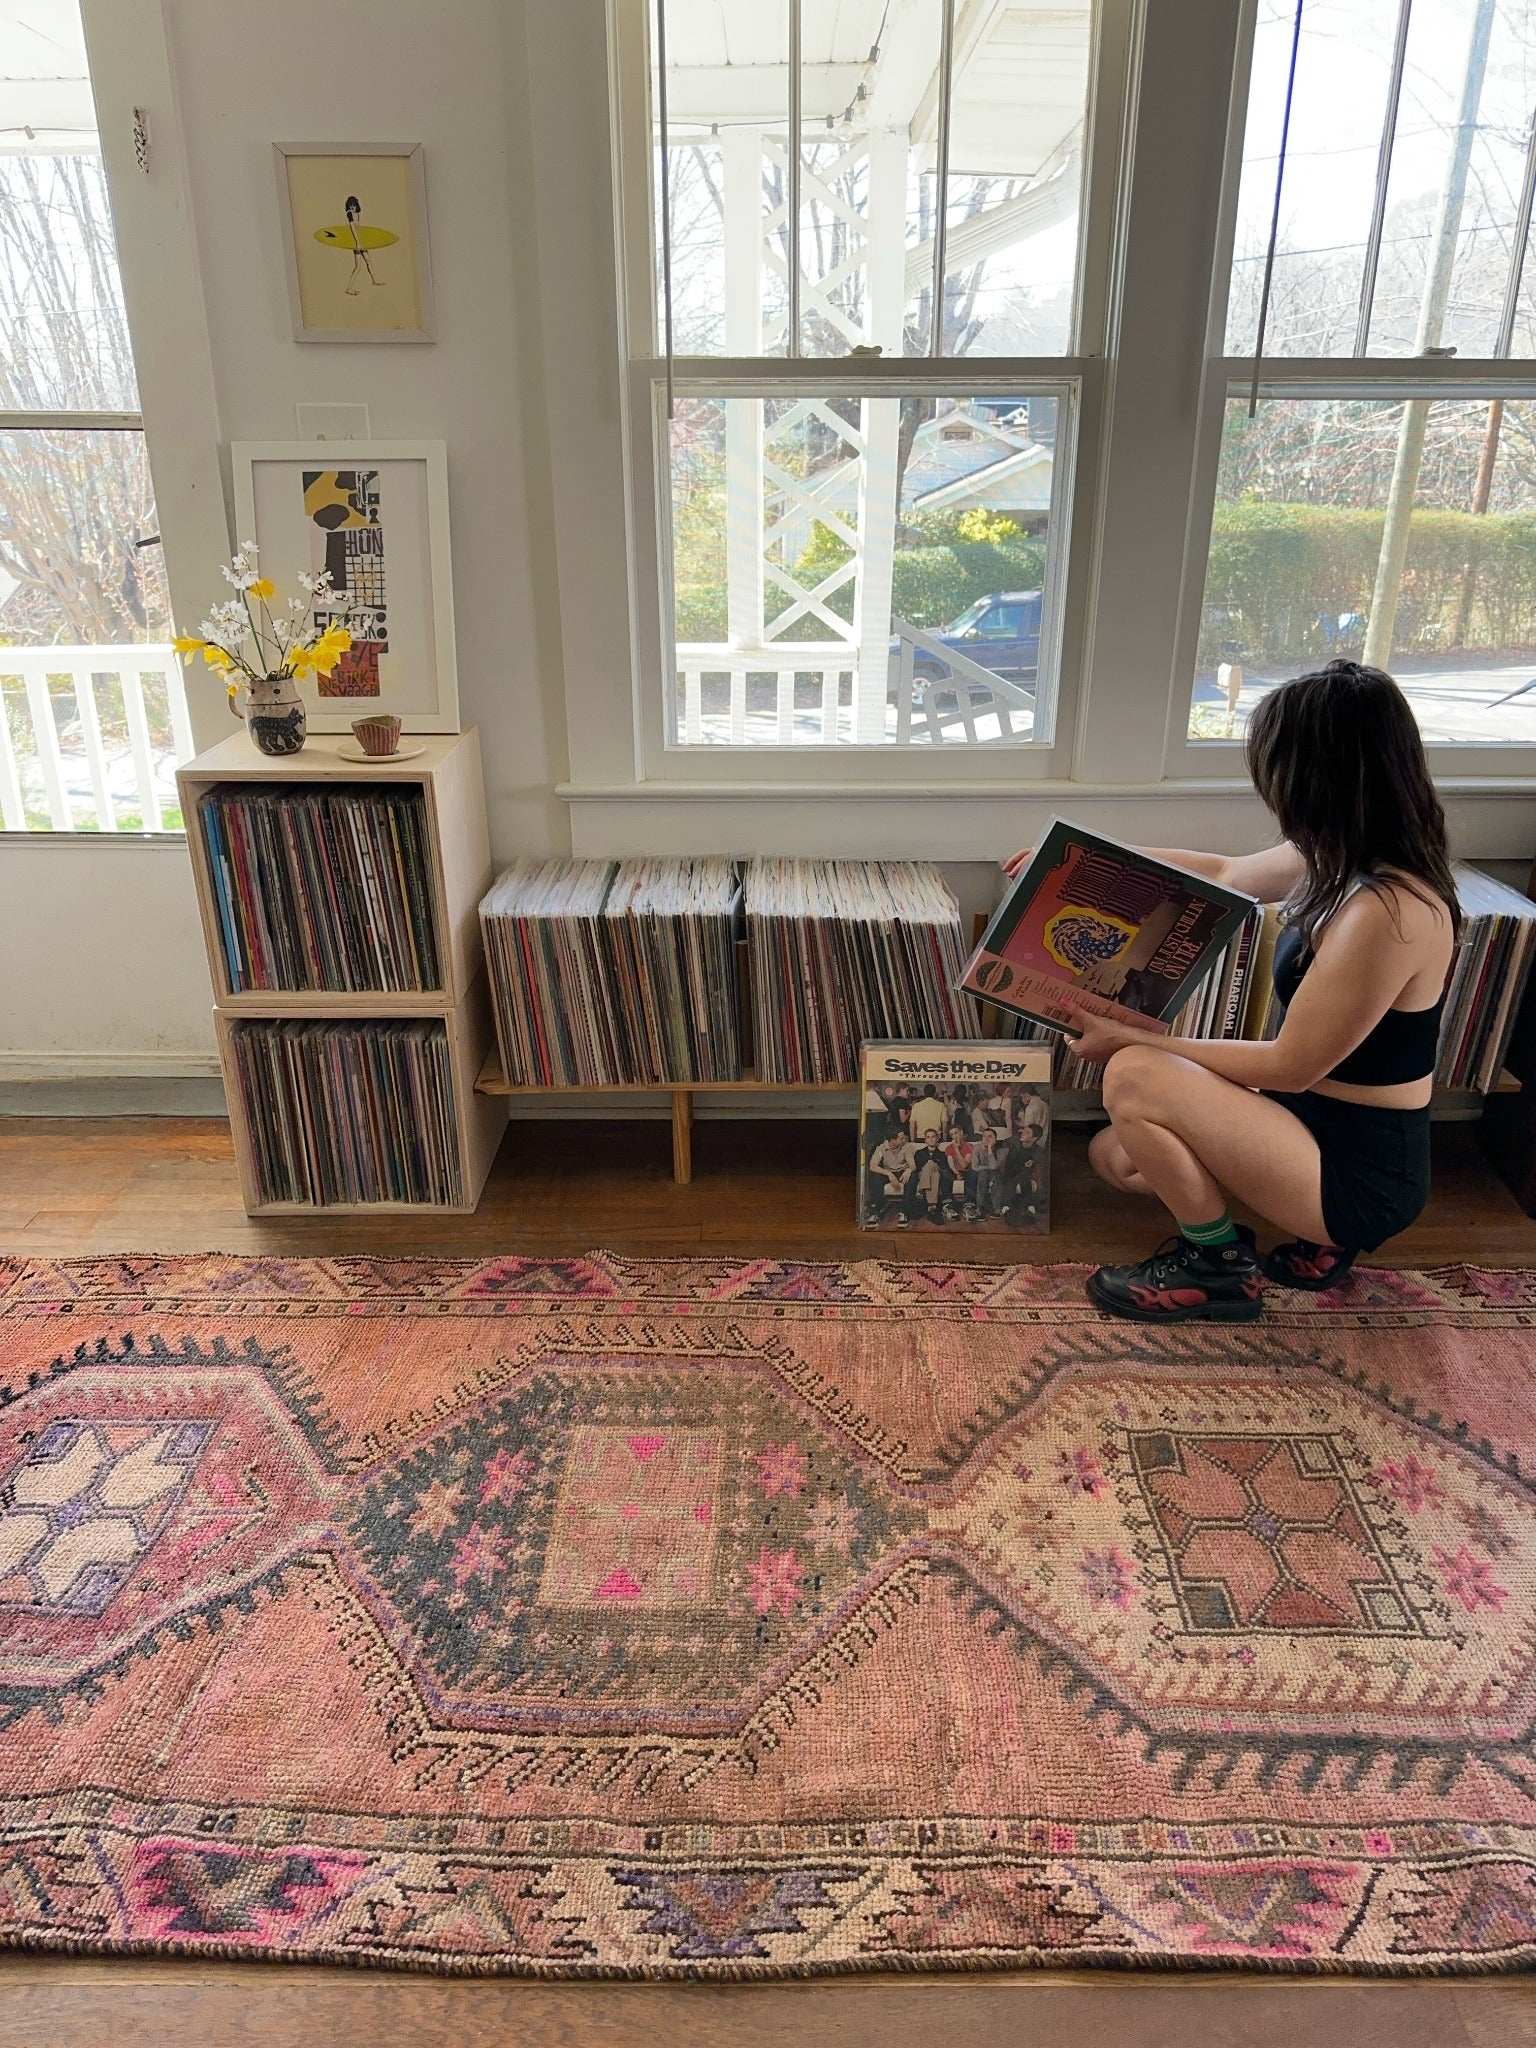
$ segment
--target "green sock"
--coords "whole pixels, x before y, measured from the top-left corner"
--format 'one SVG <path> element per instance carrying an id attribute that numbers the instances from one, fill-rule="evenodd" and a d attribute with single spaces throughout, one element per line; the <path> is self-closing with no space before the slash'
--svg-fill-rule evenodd
<path id="1" fill-rule="evenodd" d="M 1237 1240 L 1238 1233 L 1229 1213 L 1224 1209 L 1221 1216 L 1213 1221 L 1198 1224 L 1180 1223 L 1178 1227 L 1185 1240 L 1203 1249 L 1219 1249 Z"/>

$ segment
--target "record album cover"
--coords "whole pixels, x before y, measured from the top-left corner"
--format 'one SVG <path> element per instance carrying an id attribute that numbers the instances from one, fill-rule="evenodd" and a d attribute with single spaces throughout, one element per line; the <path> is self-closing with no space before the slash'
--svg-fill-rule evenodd
<path id="1" fill-rule="evenodd" d="M 1052 1047 L 981 1040 L 970 1042 L 868 1042 L 862 1050 L 858 1217 L 860 1228 L 984 1233 L 1045 1232 L 1049 1227 Z"/>
<path id="2" fill-rule="evenodd" d="M 993 916 L 961 977 L 960 987 L 987 1002 L 1059 1030 L 1069 1022 L 1064 996 L 1096 1015 L 1161 1031 L 1255 907 L 1254 899 L 1082 828 L 1055 819 Z"/>

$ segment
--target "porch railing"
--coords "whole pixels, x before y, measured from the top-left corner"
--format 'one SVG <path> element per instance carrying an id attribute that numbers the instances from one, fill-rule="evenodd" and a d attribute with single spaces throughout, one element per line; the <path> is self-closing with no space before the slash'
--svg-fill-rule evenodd
<path id="1" fill-rule="evenodd" d="M 849 642 L 824 641 L 741 648 L 698 642 L 677 645 L 678 740 L 685 745 L 849 745 L 858 741 L 858 653 Z M 912 623 L 895 617 L 876 744 L 984 745 L 1031 740 L 1035 729 L 1035 686 L 996 674 Z"/>
<path id="2" fill-rule="evenodd" d="M 180 661 L 168 645 L 0 647 L 0 822 L 7 831 L 46 830 L 58 832 L 180 829 L 173 771 L 194 752 Z"/>

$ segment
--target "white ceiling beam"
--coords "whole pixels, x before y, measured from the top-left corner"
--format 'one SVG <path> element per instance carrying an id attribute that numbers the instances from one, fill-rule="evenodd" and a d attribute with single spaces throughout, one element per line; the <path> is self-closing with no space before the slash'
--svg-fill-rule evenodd
<path id="1" fill-rule="evenodd" d="M 960 222 L 951 222 L 946 241 L 947 267 L 952 274 L 1046 231 L 1072 215 L 1079 200 L 1079 161 L 1075 150 L 1051 178 L 1036 188 Z M 934 258 L 931 239 L 915 245 L 907 251 L 906 289 L 910 298 L 932 282 Z"/>

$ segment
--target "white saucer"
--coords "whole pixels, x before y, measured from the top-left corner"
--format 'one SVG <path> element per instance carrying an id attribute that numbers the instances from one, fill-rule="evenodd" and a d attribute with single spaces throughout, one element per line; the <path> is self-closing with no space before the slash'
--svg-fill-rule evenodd
<path id="1" fill-rule="evenodd" d="M 382 765 L 390 762 L 407 761 L 417 758 L 426 752 L 425 743 L 401 744 L 392 755 L 383 756 L 370 754 L 354 741 L 349 740 L 341 743 L 337 750 L 340 758 L 350 761 Z"/>

